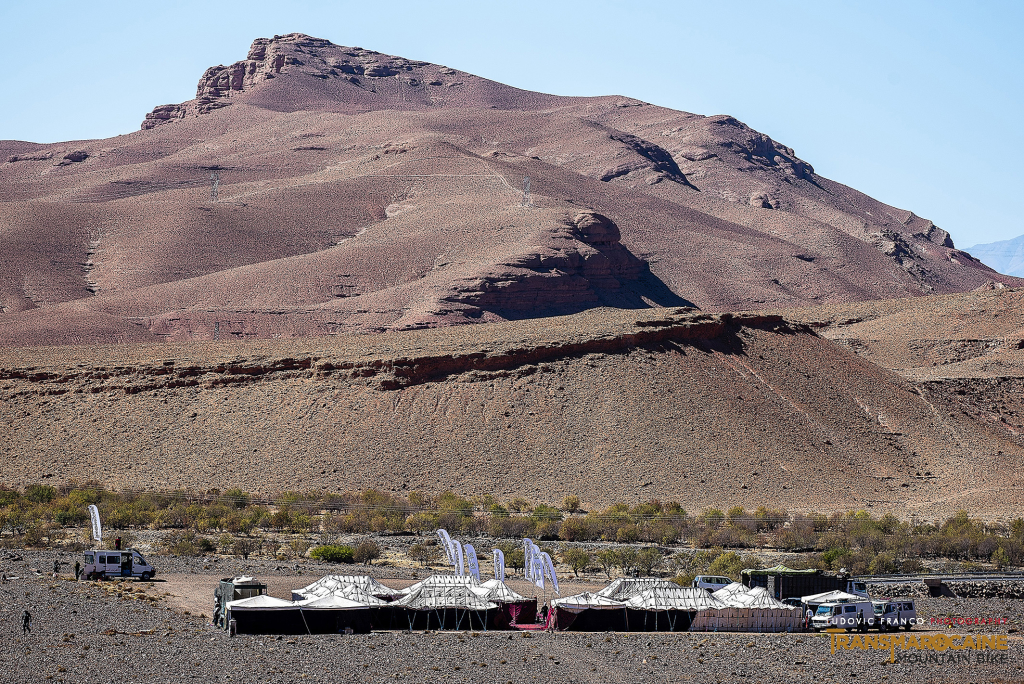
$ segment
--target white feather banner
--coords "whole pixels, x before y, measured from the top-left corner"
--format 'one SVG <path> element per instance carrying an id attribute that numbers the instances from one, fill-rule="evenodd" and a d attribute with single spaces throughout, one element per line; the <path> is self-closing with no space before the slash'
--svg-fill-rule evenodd
<path id="1" fill-rule="evenodd" d="M 453 544 L 451 538 L 444 528 L 436 530 L 441 542 L 448 563 L 455 565 L 457 563 L 453 553 Z"/>
<path id="2" fill-rule="evenodd" d="M 532 580 L 532 573 L 533 569 L 532 558 L 533 541 L 528 538 L 523 538 L 524 552 L 524 578 L 528 580 Z"/>
<path id="3" fill-rule="evenodd" d="M 544 561 L 546 571 L 556 594 L 560 596 L 560 592 L 556 574 L 551 556 L 545 552 L 541 554 Z"/>
<path id="4" fill-rule="evenodd" d="M 505 582 L 505 562 L 503 552 L 499 549 L 492 549 L 494 569 L 494 577 L 500 581 Z"/>
<path id="5" fill-rule="evenodd" d="M 464 547 L 466 559 L 467 571 L 471 575 L 478 581 L 480 580 L 480 574 L 478 561 L 474 547 L 470 544 L 466 544 Z"/>
<path id="6" fill-rule="evenodd" d="M 536 551 L 536 547 L 535 546 L 531 557 L 532 563 L 531 577 L 534 584 L 541 589 L 545 588 L 545 573 L 544 562 L 539 552 Z"/>
<path id="7" fill-rule="evenodd" d="M 465 576 L 465 567 L 463 549 L 462 545 L 458 540 L 453 540 L 454 555 L 457 557 L 457 562 L 456 566 L 459 576 Z"/>
<path id="8" fill-rule="evenodd" d="M 92 526 L 92 534 L 94 539 L 98 542 L 102 542 L 102 528 L 98 508 L 94 505 L 89 505 L 88 508 L 90 514 Z"/>

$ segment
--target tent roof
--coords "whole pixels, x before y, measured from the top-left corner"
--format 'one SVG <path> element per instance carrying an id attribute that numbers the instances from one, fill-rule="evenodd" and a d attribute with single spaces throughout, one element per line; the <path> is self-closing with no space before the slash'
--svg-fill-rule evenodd
<path id="1" fill-rule="evenodd" d="M 795 607 L 785 604 L 777 600 L 764 587 L 757 587 L 746 594 L 742 599 L 744 603 L 744 607 L 753 608 L 759 608 L 778 609 L 782 608 L 789 609 L 795 609 Z"/>
<path id="2" fill-rule="evenodd" d="M 681 587 L 669 582 L 669 587 L 654 586 L 647 589 L 626 601 L 628 607 L 640 610 L 689 610 L 687 611 L 725 608 L 725 604 L 703 589 L 688 587 Z"/>
<path id="3" fill-rule="evenodd" d="M 741 575 L 767 575 L 771 574 L 786 575 L 795 575 L 814 574 L 820 571 L 816 569 L 812 569 L 796 570 L 788 567 L 782 564 L 770 568 L 758 569 L 743 569 Z"/>
<path id="4" fill-rule="evenodd" d="M 484 581 L 479 587 L 471 587 L 472 591 L 486 600 L 498 603 L 509 603 L 525 600 L 525 597 L 517 593 L 510 588 L 502 581 L 495 579 Z"/>
<path id="5" fill-rule="evenodd" d="M 267 595 L 260 595 L 229 602 L 226 605 L 229 610 L 285 610 L 294 609 L 298 606 L 293 602 Z"/>
<path id="6" fill-rule="evenodd" d="M 426 610 L 452 608 L 467 610 L 488 610 L 498 608 L 497 604 L 487 600 L 465 585 L 449 585 L 447 586 L 429 586 L 416 589 L 396 601 L 391 605 L 404 607 L 414 610 Z"/>
<path id="7" fill-rule="evenodd" d="M 864 596 L 859 596 L 847 593 L 840 590 L 834 590 L 832 591 L 801 597 L 802 603 L 808 603 L 819 604 L 834 601 L 862 601 L 866 600 Z"/>
<path id="8" fill-rule="evenodd" d="M 347 610 L 368 609 L 368 605 L 334 594 L 297 602 L 295 603 L 304 610 Z"/>
<path id="9" fill-rule="evenodd" d="M 422 588 L 429 587 L 478 587 L 482 585 L 473 577 L 468 575 L 464 576 L 452 575 L 432 575 L 404 589 L 400 590 L 396 593 L 408 595 Z"/>
<path id="10" fill-rule="evenodd" d="M 584 592 L 573 596 L 556 599 L 551 601 L 552 606 L 569 610 L 602 609 L 620 609 L 625 607 L 625 603 L 615 599 L 588 592 Z"/>
<path id="11" fill-rule="evenodd" d="M 337 593 L 341 589 L 349 591 L 354 588 L 360 593 L 379 598 L 389 599 L 401 593 L 366 575 L 328 575 L 301 589 L 294 590 L 292 594 L 299 594 L 309 597 L 325 596 Z"/>
<path id="12" fill-rule="evenodd" d="M 651 588 L 660 588 L 667 589 L 679 586 L 669 581 L 651 577 L 642 578 L 618 578 L 606 587 L 595 593 L 604 597 L 625 601 Z"/>
<path id="13" fill-rule="evenodd" d="M 742 585 L 737 582 L 733 582 L 713 593 L 715 597 L 722 601 L 729 597 L 750 592 L 749 588 Z"/>

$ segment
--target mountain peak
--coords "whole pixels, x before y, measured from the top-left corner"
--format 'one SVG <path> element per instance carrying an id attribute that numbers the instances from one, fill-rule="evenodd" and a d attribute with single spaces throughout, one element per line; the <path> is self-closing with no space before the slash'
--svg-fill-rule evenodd
<path id="1" fill-rule="evenodd" d="M 297 32 L 268 38 L 258 38 L 252 44 L 246 58 L 227 66 L 221 65 L 209 67 L 198 81 L 196 99 L 184 103 L 159 106 L 147 114 L 141 126 L 144 130 L 191 116 L 199 116 L 239 102 L 278 111 L 319 110 L 353 113 L 384 109 L 415 110 L 454 106 L 508 109 L 534 109 L 575 100 L 525 91 L 467 74 L 445 66 L 389 55 L 358 47 L 339 46 L 329 41 Z"/>

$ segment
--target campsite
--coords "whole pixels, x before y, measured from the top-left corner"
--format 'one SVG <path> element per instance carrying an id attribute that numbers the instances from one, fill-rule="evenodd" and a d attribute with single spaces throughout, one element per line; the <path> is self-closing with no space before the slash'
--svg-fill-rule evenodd
<path id="1" fill-rule="evenodd" d="M 553 632 L 469 627 L 465 622 L 462 630 L 430 628 L 373 629 L 368 633 L 237 634 L 211 624 L 213 591 L 225 576 L 252 576 L 268 586 L 269 594 L 281 601 L 317 599 L 332 595 L 346 583 L 322 581 L 328 572 L 371 577 L 360 594 L 372 594 L 379 586 L 406 591 L 427 578 L 413 570 L 391 566 L 341 565 L 209 557 L 149 556 L 160 572 L 155 581 L 75 582 L 64 574 L 58 581 L 31 569 L 46 569 L 53 552 L 18 550 L 18 562 L 0 555 L 8 577 L 18 576 L 0 587 L 4 602 L 0 618 L 9 637 L 0 643 L 0 658 L 15 663 L 28 680 L 71 681 L 70 672 L 89 672 L 98 681 L 110 681 L 130 671 L 134 680 L 159 683 L 203 680 L 271 682 L 318 681 L 500 682 L 529 683 L 551 679 L 584 682 L 656 682 L 701 681 L 746 682 L 835 681 L 855 671 L 862 680 L 912 680 L 922 672 L 911 663 L 888 663 L 888 652 L 851 650 L 831 655 L 828 634 L 776 632 L 683 631 L 681 615 L 673 632 L 668 627 L 669 613 L 660 614 L 660 631 L 580 631 L 581 623 Z M 1024 620 L 1024 600 L 924 598 L 915 599 L 927 624 L 910 632 L 924 637 L 945 631 L 982 635 L 1005 634 Z M 955 664 L 941 668 L 951 679 L 967 680 L 1021 677 L 1022 645 L 1016 633 L 1009 633 L 1009 663 Z M 648 580 L 617 578 L 610 582 L 591 577 L 578 581 L 570 574 L 559 577 L 565 598 L 609 589 L 609 601 L 628 602 L 643 594 Z M 1006 618 L 1009 623 L 935 627 L 930 621 L 951 615 L 992 615 Z M 529 599 L 544 598 L 518 575 L 505 578 L 510 590 Z M 17 616 L 25 606 L 36 607 L 31 637 L 15 630 Z"/>

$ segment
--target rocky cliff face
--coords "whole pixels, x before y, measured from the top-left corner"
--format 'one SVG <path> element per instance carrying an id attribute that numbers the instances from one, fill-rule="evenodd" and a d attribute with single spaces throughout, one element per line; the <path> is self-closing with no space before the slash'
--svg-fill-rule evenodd
<path id="1" fill-rule="evenodd" d="M 581 212 L 560 225 L 537 236 L 542 246 L 491 268 L 475 277 L 464 280 L 447 300 L 471 305 L 482 310 L 498 312 L 506 317 L 518 317 L 533 311 L 557 311 L 563 313 L 573 310 L 579 310 L 613 300 L 648 270 L 647 265 L 622 246 L 618 226 L 608 218 L 596 212 Z"/>
<path id="2" fill-rule="evenodd" d="M 160 105 L 146 115 L 141 129 L 150 129 L 172 120 L 203 114 L 230 105 L 232 97 L 251 90 L 283 73 L 298 75 L 322 81 L 342 82 L 346 86 L 378 94 L 375 82 L 381 79 L 395 79 L 411 88 L 426 85 L 442 88 L 464 86 L 464 81 L 452 81 L 459 72 L 449 68 L 387 55 L 357 47 L 345 47 L 303 34 L 293 33 L 268 39 L 260 38 L 253 42 L 246 59 L 227 66 L 222 65 L 211 67 L 200 78 L 195 99 L 181 104 Z M 411 104 L 423 99 L 416 92 L 400 93 L 399 101 Z"/>

